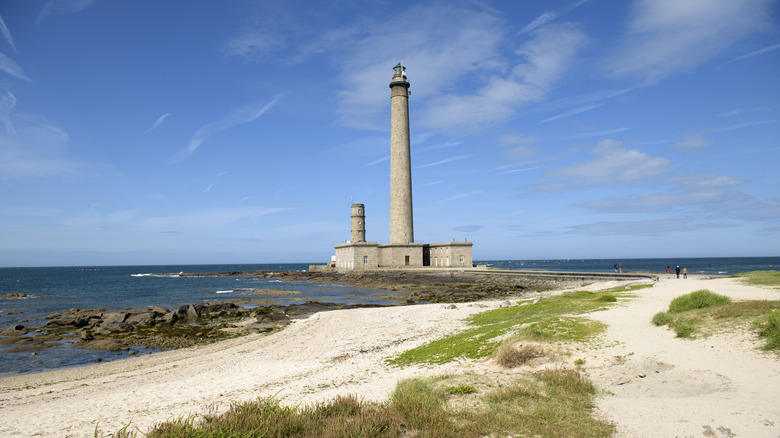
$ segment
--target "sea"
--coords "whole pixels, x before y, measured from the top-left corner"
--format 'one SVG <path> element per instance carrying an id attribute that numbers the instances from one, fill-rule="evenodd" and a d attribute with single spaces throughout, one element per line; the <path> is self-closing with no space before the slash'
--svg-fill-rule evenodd
<path id="1" fill-rule="evenodd" d="M 0 330 L 19 324 L 27 326 L 45 326 L 47 315 L 67 311 L 72 308 L 87 309 L 103 308 L 112 311 L 160 306 L 175 309 L 182 305 L 258 298 L 256 289 L 275 289 L 299 291 L 299 295 L 276 297 L 275 303 L 283 305 L 309 300 L 350 304 L 395 305 L 399 303 L 386 297 L 392 293 L 337 283 L 320 284 L 308 281 L 287 281 L 249 276 L 211 277 L 181 277 L 179 273 L 202 273 L 263 270 L 268 271 L 305 271 L 310 264 L 282 264 L 172 265 L 0 268 L 0 295 L 17 292 L 26 293 L 26 298 L 0 300 Z M 727 275 L 758 270 L 780 270 L 780 257 L 743 257 L 739 258 L 700 258 L 521 260 L 474 261 L 492 268 L 573 272 L 612 272 L 617 264 L 624 272 L 633 271 L 665 272 L 668 265 L 673 272 L 677 265 L 693 274 Z M 46 348 L 31 352 L 9 352 L 14 346 L 0 344 L 0 377 L 87 365 L 98 362 L 122 359 L 132 355 L 152 353 L 156 350 L 136 348 L 123 352 L 105 352 L 77 349 L 66 341 L 53 348 Z"/>

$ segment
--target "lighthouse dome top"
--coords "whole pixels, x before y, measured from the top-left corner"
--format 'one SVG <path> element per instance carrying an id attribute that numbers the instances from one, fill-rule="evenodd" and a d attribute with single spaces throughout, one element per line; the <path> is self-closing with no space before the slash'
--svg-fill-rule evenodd
<path id="1" fill-rule="evenodd" d="M 406 75 L 405 70 L 407 69 L 399 62 L 393 69 L 394 73 L 393 74 L 393 78 L 394 80 L 398 78 L 399 79 L 405 80 L 406 79 Z"/>

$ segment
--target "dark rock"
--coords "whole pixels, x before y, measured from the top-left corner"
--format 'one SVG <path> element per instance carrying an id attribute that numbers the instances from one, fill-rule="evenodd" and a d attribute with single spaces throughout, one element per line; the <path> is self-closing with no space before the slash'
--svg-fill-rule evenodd
<path id="1" fill-rule="evenodd" d="M 91 331 L 85 329 L 85 330 L 82 331 L 80 335 L 80 340 L 83 341 L 90 341 L 94 339 L 94 336 Z"/>
<path id="2" fill-rule="evenodd" d="M 158 314 L 162 315 L 166 314 L 170 312 L 170 310 L 160 306 L 153 306 L 148 309 Z"/>
<path id="3" fill-rule="evenodd" d="M 103 340 L 94 340 L 86 342 L 82 342 L 74 344 L 75 347 L 86 349 L 94 350 L 117 351 L 124 351 L 129 350 L 129 347 L 124 341 L 112 339 L 107 339 Z"/>
<path id="4" fill-rule="evenodd" d="M 131 314 L 124 322 L 131 325 L 135 328 L 142 327 L 146 327 L 154 325 L 156 316 L 160 314 L 151 310 L 138 313 Z"/>
<path id="5" fill-rule="evenodd" d="M 0 295 L 0 299 L 18 299 L 25 298 L 28 296 L 24 293 L 18 292 L 12 292 L 14 293 L 9 293 L 2 295 Z"/>

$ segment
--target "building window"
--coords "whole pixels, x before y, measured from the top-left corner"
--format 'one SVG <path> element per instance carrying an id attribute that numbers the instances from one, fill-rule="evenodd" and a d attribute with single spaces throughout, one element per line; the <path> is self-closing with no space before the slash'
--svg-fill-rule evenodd
<path id="1" fill-rule="evenodd" d="M 366 265 L 368 264 L 368 257 L 369 256 L 365 255 L 363 257 L 363 264 Z"/>
<path id="2" fill-rule="evenodd" d="M 464 263 L 464 256 L 462 255 L 460 255 L 460 262 L 461 264 Z"/>

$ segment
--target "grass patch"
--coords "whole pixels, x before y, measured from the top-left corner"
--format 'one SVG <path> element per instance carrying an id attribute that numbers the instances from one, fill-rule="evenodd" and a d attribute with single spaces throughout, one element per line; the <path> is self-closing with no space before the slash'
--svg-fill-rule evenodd
<path id="1" fill-rule="evenodd" d="M 478 391 L 471 385 L 462 384 L 464 385 L 451 386 L 447 387 L 446 390 L 448 394 L 457 395 L 461 395 L 472 394 Z"/>
<path id="2" fill-rule="evenodd" d="M 780 285 L 780 271 L 754 271 L 735 275 L 733 277 L 742 279 L 746 283 L 751 285 L 779 287 Z"/>
<path id="3" fill-rule="evenodd" d="M 780 310 L 773 310 L 766 318 L 763 322 L 758 322 L 756 325 L 759 331 L 759 336 L 765 338 L 766 342 L 763 348 L 766 350 L 780 350 Z"/>
<path id="4" fill-rule="evenodd" d="M 272 398 L 243 403 L 234 403 L 228 412 L 217 416 L 194 416 L 177 419 L 156 425 L 149 432 L 132 431 L 126 426 L 114 435 L 120 438 L 138 437 L 161 438 L 186 437 L 210 438 L 227 437 L 422 437 L 546 436 L 604 437 L 614 433 L 614 426 L 593 417 L 594 387 L 575 370 L 549 370 L 499 386 L 490 378 L 470 376 L 474 384 L 459 384 L 457 376 L 407 379 L 399 382 L 389 401 L 382 403 L 363 402 L 352 396 L 338 398 L 330 402 L 310 407 L 285 407 Z"/>
<path id="5" fill-rule="evenodd" d="M 653 285 L 642 285 L 601 292 L 580 291 L 565 295 L 543 298 L 532 304 L 505 307 L 484 312 L 473 316 L 469 322 L 469 328 L 463 331 L 428 343 L 405 352 L 389 360 L 388 364 L 400 366 L 416 363 L 430 363 L 437 364 L 446 363 L 460 358 L 477 359 L 489 356 L 497 350 L 507 336 L 512 337 L 512 342 L 518 338 L 549 342 L 577 342 L 586 341 L 604 330 L 603 324 L 584 318 L 571 316 L 604 309 L 614 304 L 619 297 L 630 297 L 630 292 Z"/>
<path id="6" fill-rule="evenodd" d="M 679 313 L 691 310 L 700 309 L 731 303 L 733 301 L 728 297 L 717 294 L 705 289 L 702 289 L 674 298 L 669 305 L 669 313 Z"/>
<path id="7" fill-rule="evenodd" d="M 510 342 L 505 343 L 496 351 L 494 359 L 497 364 L 505 368 L 514 368 L 525 364 L 534 359 L 551 355 L 548 349 L 538 344 L 521 344 Z"/>
<path id="8" fill-rule="evenodd" d="M 676 298 L 670 303 L 669 310 L 655 314 L 652 319 L 653 324 L 657 326 L 669 326 L 681 338 L 693 338 L 698 336 L 732 330 L 741 327 L 751 328 L 767 341 L 763 349 L 772 350 L 780 350 L 780 301 L 757 300 L 736 302 L 731 302 L 730 298 L 713 293 L 707 290 L 700 290 Z"/>

